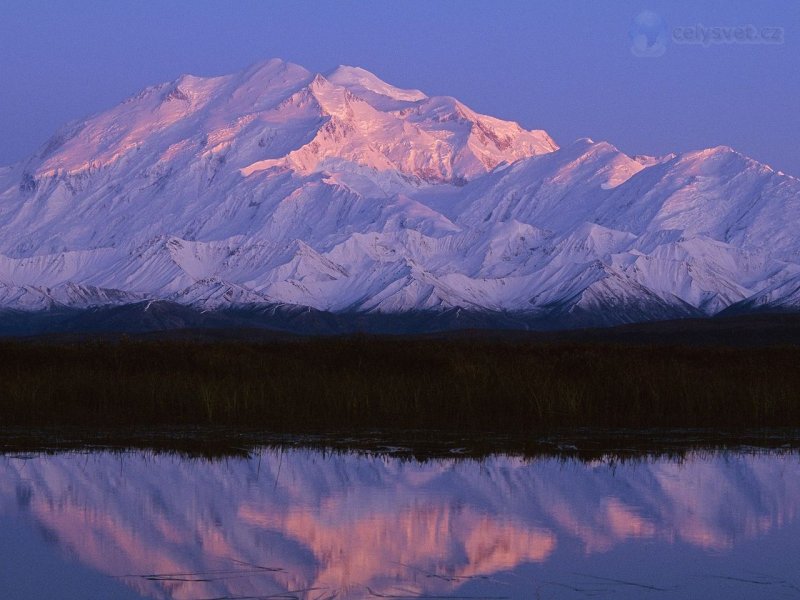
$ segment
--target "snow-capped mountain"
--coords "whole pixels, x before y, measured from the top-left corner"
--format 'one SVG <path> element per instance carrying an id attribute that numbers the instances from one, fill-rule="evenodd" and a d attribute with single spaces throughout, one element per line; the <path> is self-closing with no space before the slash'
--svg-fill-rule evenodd
<path id="1" fill-rule="evenodd" d="M 545 133 L 477 113 L 455 99 L 396 88 L 361 68 L 340 67 L 328 74 L 314 74 L 296 65 L 272 59 L 234 75 L 206 78 L 187 75 L 147 89 L 110 110 L 64 128 L 28 160 L 0 170 L 0 307 L 32 311 L 66 306 L 80 308 L 165 300 L 200 308 L 296 306 L 337 313 L 398 313 L 457 310 L 519 315 L 529 322 L 612 323 L 719 313 L 726 309 L 798 308 L 800 300 L 800 181 L 724 147 L 664 157 L 629 157 L 608 143 L 582 139 L 561 148 Z"/>

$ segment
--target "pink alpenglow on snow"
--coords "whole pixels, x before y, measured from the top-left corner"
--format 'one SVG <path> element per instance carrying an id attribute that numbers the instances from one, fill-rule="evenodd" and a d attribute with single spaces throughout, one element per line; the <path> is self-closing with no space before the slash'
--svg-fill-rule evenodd
<path id="1" fill-rule="evenodd" d="M 56 306 L 88 307 L 164 299 L 201 308 L 285 304 L 338 312 L 400 312 L 455 309 L 514 312 L 532 316 L 612 314 L 615 322 L 717 313 L 731 307 L 800 308 L 800 181 L 724 147 L 663 157 L 627 156 L 610 144 L 583 138 L 560 148 L 547 133 L 475 112 L 454 98 L 394 87 L 361 68 L 343 66 L 323 75 L 280 60 L 269 60 L 232 75 L 208 78 L 187 75 L 147 89 L 112 109 L 63 128 L 31 158 L 0 170 L 0 307 L 35 311 Z"/>

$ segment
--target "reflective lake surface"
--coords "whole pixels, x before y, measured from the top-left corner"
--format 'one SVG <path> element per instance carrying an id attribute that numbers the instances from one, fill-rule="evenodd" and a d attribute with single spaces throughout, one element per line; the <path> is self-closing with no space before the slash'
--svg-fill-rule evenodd
<path id="1" fill-rule="evenodd" d="M 650 459 L 622 462 L 494 457 L 481 460 L 435 460 L 419 462 L 397 458 L 290 449 L 257 451 L 249 458 L 210 461 L 144 452 L 0 456 L 0 598 L 136 599 L 353 598 L 800 598 L 800 458 L 797 454 L 693 453 L 682 459 Z"/>

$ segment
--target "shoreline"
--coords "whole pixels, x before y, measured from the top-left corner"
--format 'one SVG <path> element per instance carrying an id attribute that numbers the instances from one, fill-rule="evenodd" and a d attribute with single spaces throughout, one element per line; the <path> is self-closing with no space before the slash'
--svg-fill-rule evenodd
<path id="1" fill-rule="evenodd" d="M 68 428 L 0 428 L 0 456 L 20 457 L 68 452 L 153 452 L 208 459 L 249 456 L 260 449 L 268 448 L 363 454 L 424 461 L 436 459 L 480 459 L 497 455 L 516 456 L 524 459 L 553 458 L 575 459 L 583 461 L 606 460 L 614 461 L 641 460 L 662 457 L 680 458 L 695 452 L 774 453 L 800 454 L 800 428 L 781 428 L 729 431 L 710 429 L 580 429 L 555 431 L 545 435 L 521 435 L 491 434 L 482 436 L 436 431 L 343 431 L 324 433 L 279 433 L 266 431 L 207 427 L 180 427 L 149 429 L 119 428 L 101 430 L 72 427 Z"/>

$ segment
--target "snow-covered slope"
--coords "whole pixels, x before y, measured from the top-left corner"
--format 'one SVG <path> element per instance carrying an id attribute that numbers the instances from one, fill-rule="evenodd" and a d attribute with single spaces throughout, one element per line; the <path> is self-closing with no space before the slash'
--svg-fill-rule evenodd
<path id="1" fill-rule="evenodd" d="M 83 307 L 164 299 L 208 309 L 231 306 L 290 304 L 337 312 L 398 312 L 454 309 L 515 312 L 534 318 L 610 323 L 716 313 L 736 303 L 800 307 L 800 182 L 724 147 L 658 158 L 628 157 L 608 143 L 583 139 L 560 149 L 546 133 L 477 113 L 455 99 L 394 87 L 361 68 L 340 67 L 327 74 L 313 74 L 299 66 L 273 59 L 234 75 L 208 78 L 189 76 L 149 88 L 111 110 L 65 127 L 33 157 L 0 171 L 0 306 L 32 311 L 61 305 Z"/>

